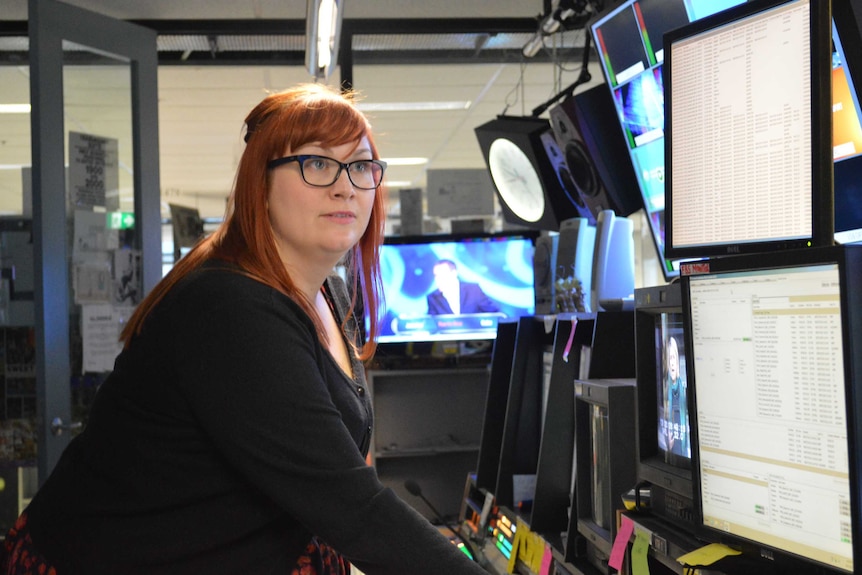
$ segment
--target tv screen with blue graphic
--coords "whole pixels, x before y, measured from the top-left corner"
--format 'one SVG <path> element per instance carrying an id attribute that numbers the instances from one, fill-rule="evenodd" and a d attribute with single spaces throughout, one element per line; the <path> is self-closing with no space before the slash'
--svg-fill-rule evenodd
<path id="1" fill-rule="evenodd" d="M 387 238 L 381 249 L 380 259 L 384 302 L 379 343 L 392 343 L 494 339 L 500 319 L 515 318 L 534 313 L 535 299 L 533 259 L 536 232 L 504 232 L 492 234 L 407 236 Z"/>
<path id="2" fill-rule="evenodd" d="M 625 0 L 611 5 L 588 24 L 594 40 L 606 82 L 611 91 L 644 203 L 646 215 L 665 277 L 668 281 L 679 275 L 679 260 L 665 259 L 665 213 L 664 100 L 662 76 L 663 52 L 663 37 L 666 32 L 745 2 L 745 0 Z"/>

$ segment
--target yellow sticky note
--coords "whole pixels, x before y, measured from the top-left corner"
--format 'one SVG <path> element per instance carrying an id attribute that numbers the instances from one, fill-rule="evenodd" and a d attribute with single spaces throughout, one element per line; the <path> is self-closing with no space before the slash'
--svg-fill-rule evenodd
<path id="1" fill-rule="evenodd" d="M 713 543 L 679 557 L 677 560 L 680 564 L 693 566 L 704 565 L 710 565 L 719 560 L 727 556 L 741 554 L 741 552 L 722 544 Z"/>
<path id="2" fill-rule="evenodd" d="M 527 530 L 522 530 L 519 524 L 513 539 L 511 552 L 507 566 L 507 573 L 512 574 L 515 572 L 515 568 L 522 540 L 523 540 L 523 533 Z"/>

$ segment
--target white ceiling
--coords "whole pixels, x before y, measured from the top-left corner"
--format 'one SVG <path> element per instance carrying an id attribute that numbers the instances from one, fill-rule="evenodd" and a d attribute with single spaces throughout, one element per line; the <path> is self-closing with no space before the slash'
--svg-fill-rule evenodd
<path id="1" fill-rule="evenodd" d="M 371 112 L 377 144 L 384 158 L 425 157 L 429 163 L 416 166 L 391 166 L 386 175 L 390 182 L 404 182 L 403 187 L 425 187 L 427 169 L 486 168 L 473 129 L 501 114 L 526 115 L 573 83 L 580 73 L 581 61 L 548 62 L 547 56 L 544 62 L 525 59 L 521 62 L 385 65 L 353 65 L 353 84 L 367 103 L 430 101 L 467 101 L 471 105 L 465 110 L 424 112 Z M 204 217 L 220 218 L 242 147 L 242 122 L 247 112 L 268 92 L 313 79 L 301 65 L 236 66 L 208 65 L 163 65 L 159 71 L 160 176 L 163 205 L 169 202 L 198 207 Z M 134 20 L 185 19 L 303 19 L 306 0 L 197 0 L 193 1 L 157 0 L 134 2 L 124 0 L 66 0 L 71 4 L 118 18 Z M 439 0 L 424 2 L 384 0 L 345 0 L 344 19 L 461 18 L 534 18 L 544 10 L 541 1 L 498 0 L 488 1 Z M 2 19 L 26 20 L 26 0 L 4 0 Z M 563 33 L 554 42 L 562 47 L 583 45 L 583 30 Z M 591 63 L 592 80 L 587 86 L 603 81 L 598 66 Z M 328 81 L 337 85 L 341 81 L 338 69 Z"/>

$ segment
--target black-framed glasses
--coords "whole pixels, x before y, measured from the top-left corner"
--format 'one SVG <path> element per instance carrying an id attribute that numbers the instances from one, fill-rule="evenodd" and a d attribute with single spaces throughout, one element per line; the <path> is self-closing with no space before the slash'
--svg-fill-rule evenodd
<path id="1" fill-rule="evenodd" d="M 346 170 L 350 181 L 356 188 L 366 190 L 376 189 L 381 183 L 386 166 L 386 162 L 379 160 L 357 160 L 352 162 L 344 163 L 329 157 L 317 155 L 293 155 L 272 160 L 267 163 L 268 170 L 292 162 L 297 162 L 300 167 L 301 176 L 307 184 L 317 187 L 327 187 L 333 185 L 340 176 L 342 170 Z"/>

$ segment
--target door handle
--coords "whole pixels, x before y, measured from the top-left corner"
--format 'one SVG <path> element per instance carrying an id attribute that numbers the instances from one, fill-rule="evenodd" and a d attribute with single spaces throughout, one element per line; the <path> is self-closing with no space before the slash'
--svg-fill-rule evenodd
<path id="1" fill-rule="evenodd" d="M 51 432 L 54 436 L 58 436 L 62 435 L 64 431 L 71 431 L 80 429 L 84 426 L 82 422 L 75 422 L 68 424 L 64 424 L 62 419 L 59 417 L 55 417 L 51 422 L 50 426 Z"/>

